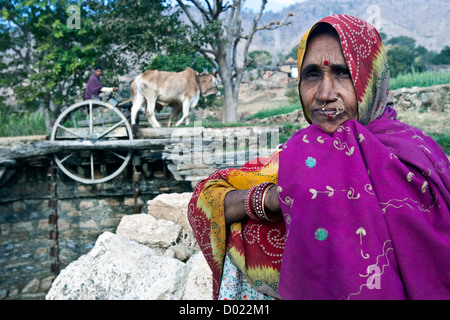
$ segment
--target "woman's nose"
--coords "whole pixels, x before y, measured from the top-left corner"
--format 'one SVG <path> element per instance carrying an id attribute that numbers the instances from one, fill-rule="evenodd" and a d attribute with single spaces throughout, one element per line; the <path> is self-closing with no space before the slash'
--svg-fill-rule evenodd
<path id="1" fill-rule="evenodd" d="M 334 91 L 334 80 L 332 76 L 330 75 L 325 74 L 322 79 L 319 86 L 317 94 L 317 98 L 322 102 L 326 102 L 334 100 L 337 95 Z"/>

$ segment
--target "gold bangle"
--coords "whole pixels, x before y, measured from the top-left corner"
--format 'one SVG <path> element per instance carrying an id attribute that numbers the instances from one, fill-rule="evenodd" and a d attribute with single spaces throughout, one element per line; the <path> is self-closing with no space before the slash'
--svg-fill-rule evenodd
<path id="1" fill-rule="evenodd" d="M 271 222 L 277 221 L 279 219 L 277 218 L 274 220 L 269 219 L 266 214 L 265 211 L 264 206 L 265 208 L 264 202 L 266 194 L 271 188 L 275 186 L 275 184 L 270 185 L 266 190 L 265 189 L 263 194 L 262 197 L 262 211 L 265 218 L 267 220 Z"/>

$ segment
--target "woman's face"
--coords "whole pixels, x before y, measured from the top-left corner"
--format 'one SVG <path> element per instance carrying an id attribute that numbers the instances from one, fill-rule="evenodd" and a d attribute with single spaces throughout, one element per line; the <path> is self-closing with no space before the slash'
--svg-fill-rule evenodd
<path id="1" fill-rule="evenodd" d="M 309 40 L 303 61 L 301 71 L 300 93 L 303 103 L 307 110 L 313 124 L 317 124 L 324 130 L 329 133 L 333 133 L 344 121 L 351 119 L 358 119 L 358 107 L 357 99 L 350 72 L 343 55 L 339 41 L 331 35 L 327 34 L 321 34 Z M 333 117 L 336 113 L 336 107 L 341 104 L 340 99 L 345 107 L 345 111 Z M 324 103 L 326 114 L 322 110 Z"/>

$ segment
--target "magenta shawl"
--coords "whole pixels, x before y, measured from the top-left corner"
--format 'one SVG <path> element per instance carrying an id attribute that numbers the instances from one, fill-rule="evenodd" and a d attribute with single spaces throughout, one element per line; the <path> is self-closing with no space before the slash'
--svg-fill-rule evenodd
<path id="1" fill-rule="evenodd" d="M 358 99 L 360 121 L 350 120 L 341 125 L 333 134 L 326 133 L 316 124 L 296 133 L 282 148 L 278 176 L 278 191 L 284 217 L 287 236 L 281 267 L 278 291 L 283 299 L 450 299 L 450 162 L 436 142 L 421 131 L 398 121 L 394 110 L 386 106 L 389 89 L 389 69 L 381 39 L 374 28 L 360 19 L 345 15 L 334 15 L 319 21 L 331 24 L 339 34 L 344 55 L 350 70 Z M 309 30 L 299 45 L 299 71 L 307 44 Z"/>
<path id="2" fill-rule="evenodd" d="M 382 118 L 364 127 L 355 120 L 346 121 L 333 135 L 326 134 L 318 125 L 312 125 L 294 135 L 284 146 L 280 156 L 280 169 L 278 174 L 279 196 L 285 218 L 287 237 L 282 264 L 278 291 L 284 299 L 450 299 L 450 214 L 449 209 L 450 163 L 440 147 L 430 138 L 419 130 L 393 119 L 395 111 L 389 108 Z"/>

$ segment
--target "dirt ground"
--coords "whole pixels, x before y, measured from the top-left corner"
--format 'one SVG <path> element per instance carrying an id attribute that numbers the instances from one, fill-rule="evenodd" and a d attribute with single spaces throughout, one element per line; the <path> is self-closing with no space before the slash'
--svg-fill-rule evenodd
<path id="1" fill-rule="evenodd" d="M 255 90 L 244 85 L 241 88 L 239 96 L 238 114 L 238 118 L 240 118 L 240 115 L 244 115 L 253 114 L 261 110 L 280 107 L 284 106 L 289 104 L 288 99 L 285 95 L 286 91 L 286 88 L 267 88 Z"/>
<path id="2" fill-rule="evenodd" d="M 426 132 L 430 132 L 441 133 L 445 134 L 450 135 L 450 109 L 445 112 L 441 112 L 431 111 L 422 113 L 413 111 L 407 111 L 397 110 L 398 115 L 398 119 L 403 122 L 413 126 L 421 129 Z"/>

